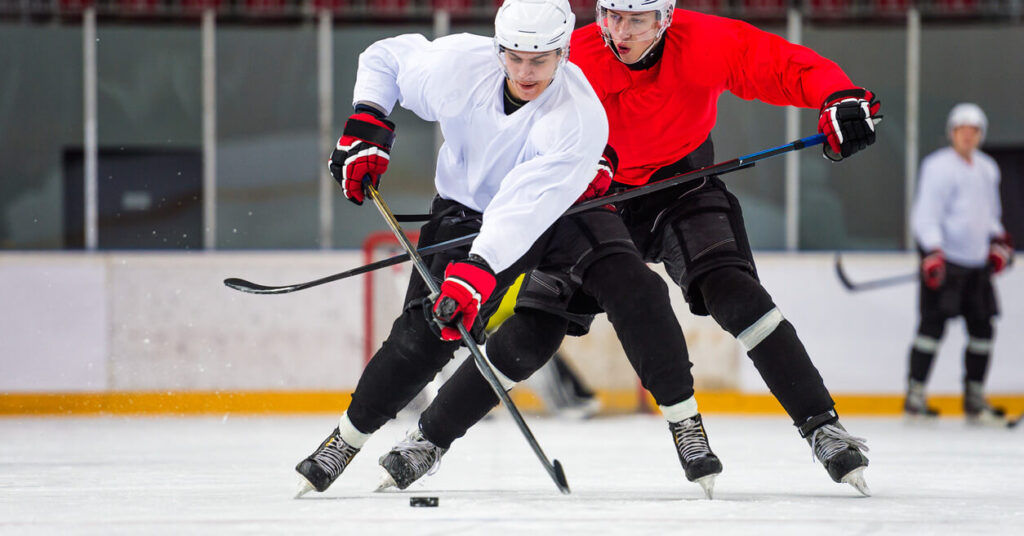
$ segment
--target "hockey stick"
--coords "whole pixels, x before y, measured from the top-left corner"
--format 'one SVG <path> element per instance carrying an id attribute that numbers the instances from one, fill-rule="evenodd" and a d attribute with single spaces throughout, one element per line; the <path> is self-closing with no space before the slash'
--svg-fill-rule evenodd
<path id="1" fill-rule="evenodd" d="M 751 167 L 758 161 L 823 143 L 826 138 L 824 133 L 799 139 L 786 144 L 708 166 L 661 180 L 600 197 L 577 204 L 566 211 L 564 215 L 570 215 L 611 203 L 620 202 L 666 189 L 685 182 L 713 175 L 719 175 Z M 256 294 L 279 294 L 297 291 L 372 271 L 409 260 L 409 253 L 403 253 L 389 258 L 336 274 L 308 282 L 281 286 L 271 286 L 263 285 L 238 278 L 229 278 L 224 280 L 225 285 L 239 291 Z M 440 252 L 471 243 L 478 233 L 473 233 L 468 235 L 419 249 L 418 253 L 422 256 Z"/>
<path id="2" fill-rule="evenodd" d="M 559 489 L 564 494 L 570 494 L 570 489 L 559 460 L 549 461 L 515 405 L 502 387 L 481 351 L 467 329 L 459 320 L 453 323 L 458 329 L 463 341 L 470 351 L 477 366 L 494 391 L 510 413 L 529 444 Z M 414 266 L 430 290 L 432 299 L 440 294 L 440 289 L 420 255 L 403 231 L 401 227 L 377 190 L 370 182 L 364 182 L 365 190 L 372 199 L 400 244 L 411 258 Z"/>
<path id="3" fill-rule="evenodd" d="M 918 280 L 919 276 L 916 271 L 912 273 L 893 276 L 858 283 L 854 283 L 847 275 L 844 270 L 841 261 L 841 255 L 837 252 L 835 256 L 834 266 L 836 274 L 841 283 L 848 291 L 853 292 L 883 288 L 900 285 Z"/>

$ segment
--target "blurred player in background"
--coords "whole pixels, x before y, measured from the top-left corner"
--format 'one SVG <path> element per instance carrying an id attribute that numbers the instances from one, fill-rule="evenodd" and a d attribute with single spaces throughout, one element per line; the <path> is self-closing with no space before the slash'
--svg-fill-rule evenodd
<path id="1" fill-rule="evenodd" d="M 987 129 L 987 118 L 980 107 L 972 103 L 960 103 L 950 111 L 945 128 L 951 144 L 923 158 L 912 216 L 912 228 L 921 256 L 919 305 L 920 323 L 910 351 L 907 393 L 904 406 L 905 414 L 912 417 L 935 417 L 939 412 L 926 403 L 925 386 L 948 319 L 963 316 L 969 340 L 964 352 L 963 408 L 969 423 L 1007 424 L 1004 411 L 991 406 L 984 397 L 984 388 L 994 337 L 993 319 L 999 312 L 992 277 L 1008 267 L 1013 261 L 1014 251 L 1011 238 L 1001 223 L 1000 171 L 993 158 L 979 150 Z"/>

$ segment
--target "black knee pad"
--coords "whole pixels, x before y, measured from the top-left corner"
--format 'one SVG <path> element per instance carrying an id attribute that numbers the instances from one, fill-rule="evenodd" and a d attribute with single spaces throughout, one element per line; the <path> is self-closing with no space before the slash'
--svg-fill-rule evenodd
<path id="1" fill-rule="evenodd" d="M 718 324 L 736 337 L 776 306 L 770 296 L 757 279 L 744 269 L 730 266 L 717 269 L 705 274 L 698 283 L 707 309 Z"/>
<path id="2" fill-rule="evenodd" d="M 526 310 L 521 313 L 517 313 L 504 322 L 495 334 L 491 336 L 486 347 L 488 359 L 494 367 L 511 380 L 518 382 L 526 379 L 542 366 L 554 355 L 564 338 L 568 324 L 567 320 L 560 316 L 536 310 Z"/>
<path id="3" fill-rule="evenodd" d="M 611 303 L 617 303 L 621 307 L 644 307 L 648 296 L 667 295 L 668 288 L 661 276 L 651 270 L 638 256 L 624 253 L 608 256 L 598 261 L 586 271 L 584 290 L 593 297 L 604 310 L 608 310 Z"/>
<path id="4" fill-rule="evenodd" d="M 407 362 L 410 366 L 427 368 L 436 371 L 441 369 L 452 357 L 460 342 L 444 341 L 439 338 L 439 330 L 435 332 L 420 307 L 412 307 L 404 312 L 395 322 L 392 328 L 391 334 L 384 344 L 390 347 L 397 357 Z"/>
<path id="5" fill-rule="evenodd" d="M 974 338 L 991 340 L 994 335 L 994 328 L 990 318 L 985 317 L 983 318 L 965 318 L 966 328 L 969 335 Z"/>

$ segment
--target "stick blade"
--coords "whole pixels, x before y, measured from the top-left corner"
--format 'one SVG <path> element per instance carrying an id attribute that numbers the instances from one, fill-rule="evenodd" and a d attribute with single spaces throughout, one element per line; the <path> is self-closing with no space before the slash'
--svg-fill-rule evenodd
<path id="1" fill-rule="evenodd" d="M 227 278 L 222 282 L 228 287 L 243 292 L 254 294 L 275 294 L 291 292 L 294 286 L 274 287 L 262 285 L 238 278 Z"/>
<path id="2" fill-rule="evenodd" d="M 834 259 L 834 266 L 837 277 L 843 286 L 848 290 L 855 290 L 855 286 L 848 278 L 843 269 L 841 262 L 841 257 L 839 252 L 836 252 Z"/>
<path id="3" fill-rule="evenodd" d="M 571 493 L 571 491 L 561 464 L 557 459 L 553 460 L 554 479 L 558 488 L 562 493 L 567 495 Z"/>

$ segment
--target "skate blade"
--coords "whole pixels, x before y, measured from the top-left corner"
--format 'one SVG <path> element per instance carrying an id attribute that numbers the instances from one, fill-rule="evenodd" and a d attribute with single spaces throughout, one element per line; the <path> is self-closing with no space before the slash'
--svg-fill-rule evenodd
<path id="1" fill-rule="evenodd" d="M 842 477 L 841 482 L 849 484 L 864 496 L 871 496 L 871 492 L 863 475 L 865 467 L 858 467 Z"/>
<path id="2" fill-rule="evenodd" d="M 397 484 L 391 475 L 390 475 L 385 469 L 378 485 L 378 487 L 373 491 L 377 492 L 381 492 L 391 488 L 397 487 Z"/>
<path id="3" fill-rule="evenodd" d="M 293 498 L 297 500 L 309 492 L 316 489 L 303 477 L 299 485 L 299 488 Z"/>
<path id="4" fill-rule="evenodd" d="M 1014 425 L 1004 416 L 984 414 L 980 416 L 967 418 L 967 425 L 972 427 L 989 428 L 1012 428 Z"/>
<path id="5" fill-rule="evenodd" d="M 694 482 L 700 485 L 704 492 L 708 500 L 713 500 L 713 495 L 715 480 L 718 474 L 712 474 L 696 479 Z"/>

